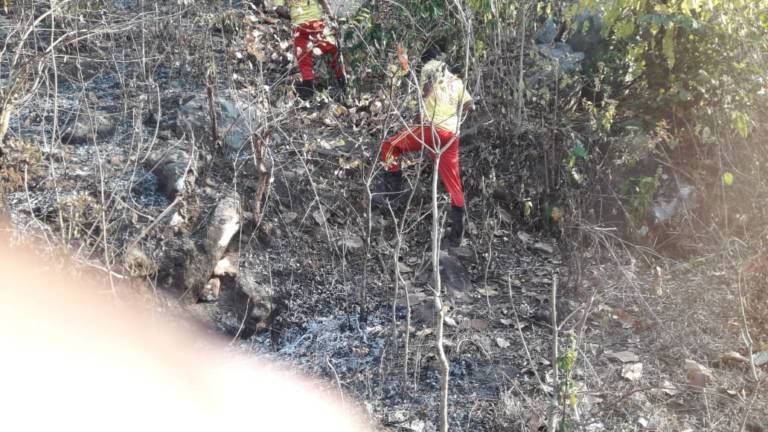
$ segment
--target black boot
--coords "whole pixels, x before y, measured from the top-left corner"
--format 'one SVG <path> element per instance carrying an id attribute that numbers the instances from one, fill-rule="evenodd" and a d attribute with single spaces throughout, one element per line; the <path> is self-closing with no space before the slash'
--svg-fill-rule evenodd
<path id="1" fill-rule="evenodd" d="M 337 86 L 336 90 L 333 94 L 333 97 L 336 102 L 341 104 L 346 105 L 347 87 L 347 76 L 341 76 L 336 78 Z"/>
<path id="2" fill-rule="evenodd" d="M 408 192 L 403 184 L 403 178 L 402 171 L 393 172 L 385 171 L 378 183 L 374 186 L 372 200 L 374 204 L 386 207 L 389 205 L 395 205 Z"/>
<path id="3" fill-rule="evenodd" d="M 464 231 L 464 208 L 452 205 L 450 213 L 451 225 L 450 230 L 446 236 L 445 241 L 448 247 L 460 247 Z"/>
<path id="4" fill-rule="evenodd" d="M 306 101 L 312 99 L 314 95 L 315 90 L 314 89 L 314 80 L 304 80 L 296 86 L 298 96 L 301 100 Z"/>
<path id="5" fill-rule="evenodd" d="M 346 76 L 342 74 L 342 76 L 336 78 L 338 87 L 341 91 L 346 91 L 348 81 Z"/>

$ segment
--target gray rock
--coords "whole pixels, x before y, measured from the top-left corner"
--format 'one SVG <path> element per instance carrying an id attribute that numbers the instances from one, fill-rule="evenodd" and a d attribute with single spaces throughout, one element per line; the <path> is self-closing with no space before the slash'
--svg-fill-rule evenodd
<path id="1" fill-rule="evenodd" d="M 330 0 L 329 5 L 331 9 L 336 16 L 350 15 L 354 14 L 359 10 L 363 3 L 363 0 Z"/>
<path id="2" fill-rule="evenodd" d="M 150 156 L 145 163 L 145 168 L 157 177 L 158 181 L 158 187 L 163 194 L 170 199 L 174 199 L 178 195 L 186 191 L 195 182 L 193 164 L 190 164 L 190 157 L 188 153 L 180 149 L 176 149 L 169 151 L 164 151 Z"/>
<path id="3" fill-rule="evenodd" d="M 232 150 L 238 150 L 250 143 L 252 132 L 257 128 L 258 114 L 256 108 L 242 101 L 220 95 L 216 98 L 217 120 L 217 127 L 219 138 L 226 147 Z M 175 129 L 177 136 L 193 139 L 198 143 L 210 144 L 212 140 L 212 129 L 208 98 L 204 95 L 198 95 L 181 106 L 177 115 Z"/>
<path id="4" fill-rule="evenodd" d="M 171 239 L 167 248 L 163 268 L 171 270 L 172 285 L 194 292 L 200 292 L 213 273 L 216 266 L 221 260 L 233 236 L 239 231 L 241 220 L 239 204 L 239 196 L 233 192 L 220 201 L 209 220 L 208 225 L 200 236 Z"/>
<path id="5" fill-rule="evenodd" d="M 199 300 L 203 302 L 214 302 L 218 300 L 220 295 L 221 287 L 221 281 L 217 278 L 212 278 L 203 286 L 199 294 Z"/>
<path id="6" fill-rule="evenodd" d="M 94 141 L 103 139 L 113 134 L 117 126 L 117 116 L 100 110 L 85 110 L 77 112 L 79 113 L 65 125 L 61 134 L 62 143 L 75 145 L 89 143 L 94 143 Z"/>
<path id="7" fill-rule="evenodd" d="M 766 364 L 768 364 L 768 351 L 764 352 L 761 352 L 753 355 L 753 360 L 756 366 L 760 367 Z"/>
<path id="8" fill-rule="evenodd" d="M 157 264 L 143 251 L 135 246 L 127 250 L 123 258 L 123 264 L 125 271 L 132 276 L 137 277 L 147 276 L 157 272 Z"/>
<path id="9" fill-rule="evenodd" d="M 565 74 L 577 72 L 581 70 L 581 63 L 584 58 L 584 54 L 580 52 L 575 52 L 565 43 L 558 42 L 550 44 L 540 44 L 533 46 L 538 55 L 534 57 L 536 59 L 536 63 L 531 72 L 526 78 L 526 85 L 530 88 L 538 88 L 549 85 L 555 82 L 556 78 Z"/>
<path id="10" fill-rule="evenodd" d="M 451 297 L 459 299 L 465 298 L 472 288 L 471 275 L 457 258 L 445 253 L 441 253 L 440 260 L 440 265 L 441 281 L 445 290 Z"/>
<path id="11" fill-rule="evenodd" d="M 554 43 L 557 35 L 558 29 L 557 25 L 552 17 L 548 17 L 542 26 L 537 30 L 535 34 L 534 39 L 537 44 L 549 44 Z"/>
<path id="12" fill-rule="evenodd" d="M 671 184 L 664 189 L 674 188 L 673 197 L 665 196 L 660 196 L 654 201 L 653 210 L 656 225 L 663 223 L 679 215 L 687 209 L 695 208 L 695 187 L 682 181 L 677 182 L 668 182 Z"/>
<path id="13" fill-rule="evenodd" d="M 268 284 L 264 283 L 259 276 L 249 269 L 244 269 L 236 278 L 236 283 L 241 293 L 246 295 L 248 299 L 247 316 L 247 320 L 249 325 L 256 328 L 268 320 L 275 310 L 275 305 L 273 300 L 274 296 Z"/>
<path id="14" fill-rule="evenodd" d="M 537 45 L 537 49 L 541 55 L 559 67 L 561 73 L 567 73 L 577 71 L 580 69 L 581 62 L 584 60 L 585 56 L 583 52 L 575 52 L 568 44 L 562 43 Z"/>
<path id="15" fill-rule="evenodd" d="M 211 271 L 215 268 L 215 266 L 222 258 L 233 236 L 239 231 L 241 223 L 241 215 L 239 195 L 233 192 L 220 201 L 216 208 L 206 233 L 205 242 L 206 249 L 213 258 L 212 262 Z"/>
<path id="16" fill-rule="evenodd" d="M 237 258 L 234 256 L 230 256 L 228 255 L 221 259 L 216 265 L 214 269 L 214 276 L 230 276 L 234 277 L 238 275 L 238 267 L 236 266 Z"/>

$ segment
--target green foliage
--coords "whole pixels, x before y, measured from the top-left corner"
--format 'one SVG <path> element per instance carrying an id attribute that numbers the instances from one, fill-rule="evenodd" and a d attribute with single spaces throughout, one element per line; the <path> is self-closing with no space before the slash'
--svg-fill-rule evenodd
<path id="1" fill-rule="evenodd" d="M 578 355 L 577 351 L 574 349 L 569 349 L 562 355 L 558 357 L 557 363 L 557 367 L 562 371 L 569 374 L 572 370 Z"/>
<path id="2" fill-rule="evenodd" d="M 366 64 L 375 59 L 377 72 L 381 72 L 385 69 L 382 65 L 388 63 L 388 55 L 393 52 L 397 43 L 409 48 L 418 49 L 432 42 L 443 47 L 453 25 L 445 16 L 445 4 L 441 1 L 422 1 L 408 0 L 399 4 L 389 3 L 377 6 L 361 8 L 350 21 L 349 26 L 343 37 L 354 66 Z"/>
<path id="3" fill-rule="evenodd" d="M 666 2 L 651 0 L 585 0 L 571 9 L 570 16 L 590 11 L 603 15 L 602 35 L 610 42 L 612 57 L 607 63 L 615 79 L 614 87 L 626 89 L 622 96 L 629 107 L 642 114 L 651 125 L 657 120 L 690 113 L 701 114 L 735 113 L 732 125 L 743 136 L 747 135 L 747 122 L 741 114 L 756 103 L 756 98 L 765 82 L 766 72 L 759 62 L 761 57 L 768 47 L 768 0 L 678 0 Z"/>
<path id="4" fill-rule="evenodd" d="M 557 426 L 557 430 L 562 432 L 574 430 L 574 426 L 567 415 L 568 408 L 575 409 L 578 403 L 578 398 L 575 384 L 571 378 L 578 356 L 576 334 L 573 330 L 564 333 L 564 338 L 568 343 L 568 347 L 557 359 L 557 368 L 564 374 L 564 378 L 558 393 L 559 404 L 563 411 L 563 415 Z"/>
<path id="5" fill-rule="evenodd" d="M 584 182 L 584 176 L 580 172 L 577 166 L 577 161 L 588 161 L 588 153 L 582 143 L 578 142 L 574 148 L 570 152 L 567 163 L 569 171 L 571 177 L 576 183 L 580 184 Z"/>
<path id="6" fill-rule="evenodd" d="M 631 227 L 636 229 L 645 215 L 649 214 L 652 205 L 654 197 L 660 186 L 663 172 L 660 166 L 658 167 L 654 176 L 643 176 L 632 178 L 623 184 L 620 191 L 623 196 L 626 207 L 626 215 Z"/>
<path id="7" fill-rule="evenodd" d="M 412 57 L 418 55 L 426 46 L 435 45 L 454 59 L 463 61 L 465 44 L 468 35 L 464 34 L 466 30 L 453 3 L 440 0 L 406 0 L 399 2 L 384 2 L 374 6 L 361 8 L 351 20 L 343 36 L 352 67 L 371 67 L 373 61 L 374 72 L 382 73 L 397 45 L 405 47 Z M 469 0 L 467 3 L 473 25 L 471 55 L 478 55 L 485 52 L 494 33 L 505 17 L 514 16 L 514 6 L 518 2 L 485 0 Z M 456 68 L 461 69 L 462 65 L 457 63 Z"/>

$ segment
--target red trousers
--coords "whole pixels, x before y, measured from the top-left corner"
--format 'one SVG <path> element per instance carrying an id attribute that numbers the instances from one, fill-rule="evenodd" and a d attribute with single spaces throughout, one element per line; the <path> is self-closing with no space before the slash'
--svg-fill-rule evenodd
<path id="1" fill-rule="evenodd" d="M 463 189 L 460 177 L 459 152 L 459 137 L 452 132 L 431 126 L 417 126 L 404 129 L 382 142 L 381 157 L 388 171 L 396 173 L 400 169 L 395 159 L 405 152 L 412 152 L 419 151 L 425 146 L 433 150 L 437 147 L 439 149 L 445 148 L 440 157 L 438 171 L 441 180 L 451 199 L 451 204 L 457 207 L 465 207 Z M 434 160 L 436 155 L 433 151 L 426 150 Z"/>
<path id="2" fill-rule="evenodd" d="M 313 49 L 318 49 L 322 54 L 326 54 L 330 56 L 329 65 L 337 78 L 344 76 L 345 72 L 339 58 L 339 54 L 337 46 L 325 38 L 324 33 L 325 23 L 319 19 L 298 25 L 293 29 L 294 55 L 296 56 L 299 69 L 303 80 L 313 80 L 315 76 L 314 69 L 314 58 Z"/>

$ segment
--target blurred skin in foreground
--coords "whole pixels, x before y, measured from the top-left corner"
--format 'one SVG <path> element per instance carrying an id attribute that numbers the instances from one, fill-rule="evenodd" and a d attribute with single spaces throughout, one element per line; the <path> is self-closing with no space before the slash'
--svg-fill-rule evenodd
<path id="1" fill-rule="evenodd" d="M 208 336 L 181 331 L 139 309 L 114 301 L 110 293 L 44 270 L 40 262 L 11 253 L 0 245 L 0 413 L 0 430 L 147 431 L 151 430 L 208 431 L 222 430 L 257 431 L 365 431 L 369 429 L 354 410 L 274 365 L 225 352 L 224 343 Z"/>

